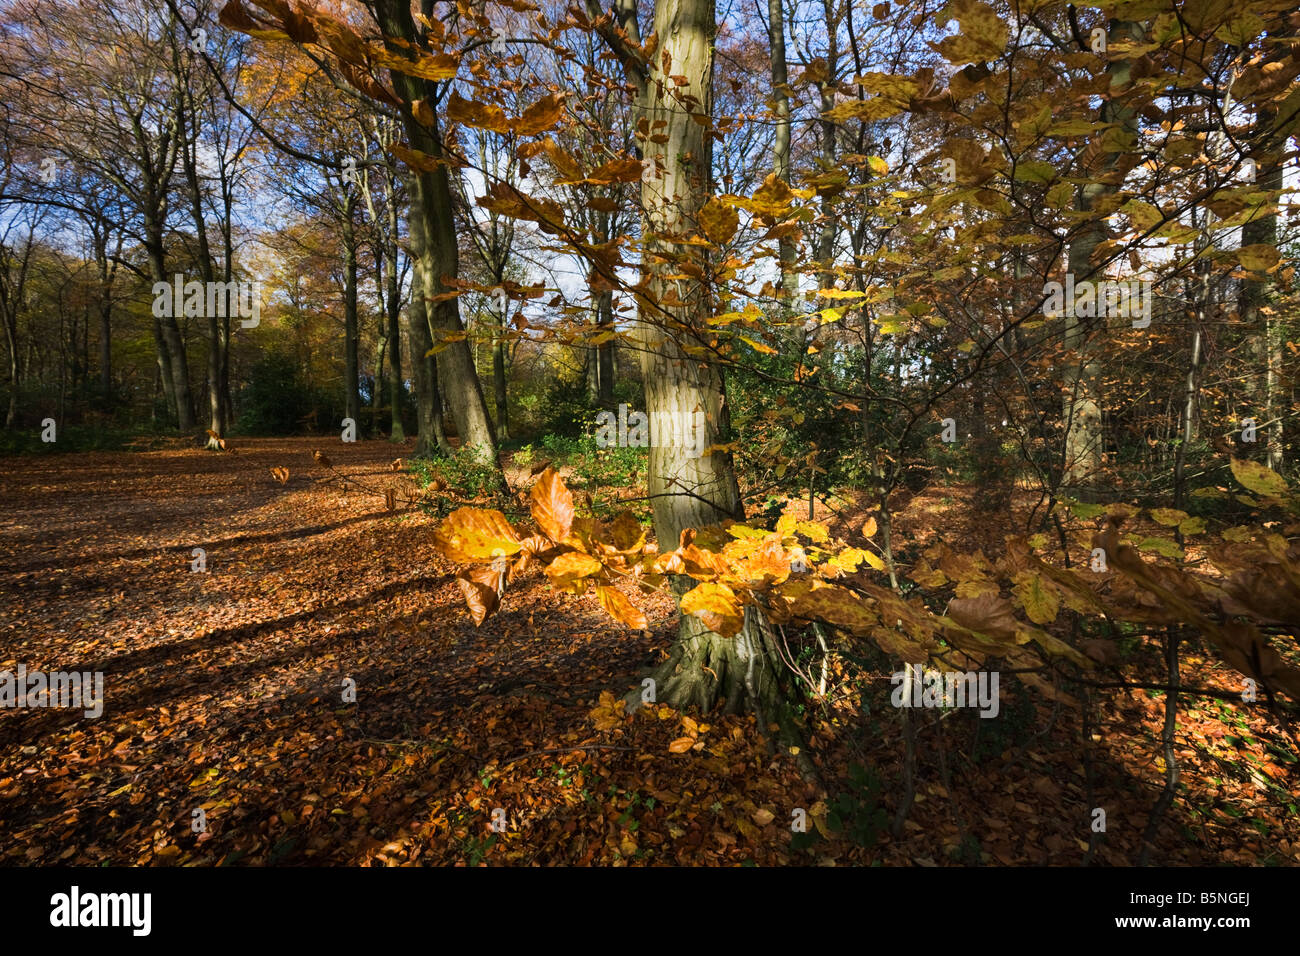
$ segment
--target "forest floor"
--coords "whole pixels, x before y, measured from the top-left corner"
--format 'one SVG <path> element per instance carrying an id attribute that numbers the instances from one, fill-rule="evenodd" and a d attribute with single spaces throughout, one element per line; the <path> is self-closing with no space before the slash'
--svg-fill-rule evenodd
<path id="1" fill-rule="evenodd" d="M 500 612 L 476 629 L 430 536 L 436 518 L 339 480 L 338 473 L 381 488 L 401 447 L 382 442 L 327 443 L 334 472 L 312 461 L 327 439 L 238 439 L 225 454 L 182 444 L 149 452 L 62 454 L 0 460 L 0 671 L 103 671 L 105 704 L 98 720 L 69 709 L 0 709 L 0 864 L 716 864 L 1132 864 L 1164 778 L 1159 737 L 1165 701 L 1159 692 L 1097 690 L 1086 745 L 1081 711 L 1033 696 L 1007 676 L 999 718 L 916 710 L 916 797 L 898 838 L 889 833 L 903 790 L 903 712 L 888 706 L 890 675 L 837 663 L 829 677 L 859 680 L 862 693 L 832 694 L 808 707 L 808 747 L 832 792 L 822 795 L 800 777 L 790 753 L 775 751 L 750 718 L 683 715 L 657 704 L 621 717 L 607 709 L 669 645 L 675 622 L 666 598 L 635 596 L 650 617 L 650 632 L 631 632 L 605 615 L 593 598 L 556 594 L 534 573 L 511 585 Z M 1181 778 L 1178 799 L 1162 819 L 1151 858 L 1156 864 L 1300 864 L 1297 740 L 1266 711 L 1212 700 L 1187 700 L 1180 712 L 1176 749 Z M 902 540 L 1000 540 L 999 517 L 970 503 L 970 488 L 949 487 L 914 496 L 894 523 Z M 1241 681 L 1203 649 L 1187 647 L 1185 683 L 1228 689 Z M 1159 646 L 1135 637 L 1133 655 L 1160 681 Z M 1094 808 L 1105 809 L 1105 833 L 1093 832 Z M 205 551 L 206 572 L 192 571 L 195 547 Z M 803 809 L 810 833 L 790 832 Z M 284 485 L 269 471 L 289 468 Z"/>

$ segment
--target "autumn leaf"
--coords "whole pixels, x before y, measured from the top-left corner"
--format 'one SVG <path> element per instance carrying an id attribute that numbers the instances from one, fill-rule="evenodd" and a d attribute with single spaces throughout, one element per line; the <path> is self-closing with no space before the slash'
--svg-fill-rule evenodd
<path id="1" fill-rule="evenodd" d="M 562 542 L 568 537 L 572 526 L 575 510 L 572 496 L 555 469 L 548 467 L 531 489 L 530 498 L 531 512 L 541 531 L 556 542 Z"/>
<path id="2" fill-rule="evenodd" d="M 1243 246 L 1236 250 L 1234 254 L 1243 269 L 1253 272 L 1266 272 L 1274 267 L 1280 260 L 1279 250 L 1274 246 L 1266 244 L 1255 244 Z"/>
<path id="3" fill-rule="evenodd" d="M 597 706 L 587 713 L 598 731 L 607 731 L 617 727 L 624 721 L 626 706 L 624 699 L 615 695 L 609 691 L 602 691 Z"/>
<path id="4" fill-rule="evenodd" d="M 560 120 L 563 110 L 563 102 L 562 97 L 552 94 L 544 97 L 527 107 L 515 125 L 515 133 L 520 136 L 532 136 L 552 129 Z"/>
<path id="5" fill-rule="evenodd" d="M 614 618 L 635 630 L 646 630 L 648 623 L 646 615 L 639 609 L 635 607 L 623 593 L 612 587 L 604 586 L 597 586 L 596 595 L 602 607 Z"/>
<path id="6" fill-rule="evenodd" d="M 684 753 L 690 750 L 695 744 L 695 739 L 691 737 L 688 736 L 675 739 L 668 745 L 668 750 L 673 753 L 678 754 Z"/>
<path id="7" fill-rule="evenodd" d="M 710 630 L 725 637 L 731 637 L 740 632 L 743 625 L 743 611 L 736 595 L 728 586 L 712 582 L 704 582 L 682 596 L 680 604 L 681 613 L 698 616 Z"/>
<path id="8" fill-rule="evenodd" d="M 1013 639 L 1021 625 L 1015 618 L 1011 603 L 996 594 L 985 594 L 975 598 L 954 598 L 948 605 L 948 616 L 962 627 L 997 638 Z"/>
<path id="9" fill-rule="evenodd" d="M 504 134 L 509 131 L 509 122 L 503 110 L 496 106 L 462 98 L 453 91 L 447 101 L 445 108 L 447 119 L 451 122 Z"/>
<path id="10" fill-rule="evenodd" d="M 1044 583 L 1040 575 L 1028 570 L 1016 576 L 1016 584 L 1013 591 L 1030 620 L 1039 625 L 1047 625 L 1055 620 L 1059 611 L 1060 599 L 1054 589 Z"/>
<path id="11" fill-rule="evenodd" d="M 633 157 L 629 158 L 611 160 L 592 171 L 583 181 L 595 185 L 606 185 L 616 183 L 628 183 L 635 182 L 640 179 L 643 169 L 642 161 Z"/>
<path id="12" fill-rule="evenodd" d="M 596 558 L 578 551 L 571 551 L 560 555 L 545 568 L 544 572 L 556 588 L 574 593 L 581 593 L 586 587 L 584 579 L 600 572 L 603 566 Z"/>
<path id="13" fill-rule="evenodd" d="M 480 582 L 474 581 L 462 576 L 457 576 L 456 581 L 461 590 L 476 626 L 481 625 L 484 620 L 499 608 L 499 596 L 496 590 Z"/>
<path id="14" fill-rule="evenodd" d="M 717 245 L 722 245 L 733 237 L 739 225 L 738 211 L 716 197 L 711 197 L 699 211 L 697 219 L 701 232 L 712 242 Z"/>
<path id="15" fill-rule="evenodd" d="M 488 509 L 459 508 L 451 513 L 434 532 L 434 544 L 442 554 L 455 563 L 463 564 L 491 560 L 500 556 L 511 556 L 520 550 L 520 540 L 506 518 L 500 511 Z"/>
<path id="16" fill-rule="evenodd" d="M 1269 497 L 1283 496 L 1288 490 L 1288 484 L 1280 475 L 1258 462 L 1233 458 L 1230 463 L 1231 469 L 1236 480 L 1254 494 Z"/>

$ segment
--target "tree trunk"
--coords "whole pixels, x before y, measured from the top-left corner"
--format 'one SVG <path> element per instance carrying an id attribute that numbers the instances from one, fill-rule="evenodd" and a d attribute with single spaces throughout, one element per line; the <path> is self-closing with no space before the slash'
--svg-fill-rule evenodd
<path id="1" fill-rule="evenodd" d="M 493 340 L 493 372 L 494 400 L 496 416 L 496 436 L 499 443 L 509 441 L 509 419 L 507 386 L 505 330 L 507 303 L 500 316 L 494 316 L 496 325 Z"/>
<path id="2" fill-rule="evenodd" d="M 408 336 L 411 344 L 413 376 L 418 408 L 418 430 L 417 455 L 432 456 L 435 452 L 448 453 L 452 450 L 443 429 L 442 402 L 438 382 L 437 357 L 429 354 L 432 342 L 425 301 L 422 293 L 423 283 L 419 273 L 422 267 L 417 259 L 413 264 L 411 300 L 408 311 Z M 412 231 L 412 243 L 417 238 Z"/>
<path id="3" fill-rule="evenodd" d="M 384 387 L 384 366 L 389 337 L 381 334 L 378 339 L 375 360 L 375 370 L 371 392 L 371 424 L 370 433 L 377 437 L 381 434 L 380 412 L 382 408 Z"/>
<path id="4" fill-rule="evenodd" d="M 440 397 L 437 392 L 436 356 L 427 355 L 432 345 L 423 298 L 419 291 L 421 284 L 418 275 L 413 275 L 411 301 L 407 313 L 408 337 L 411 349 L 411 363 L 417 410 L 418 437 L 415 452 L 417 456 L 430 457 L 436 452 L 449 450 L 449 446 L 442 431 Z"/>
<path id="5" fill-rule="evenodd" d="M 715 524 L 727 518 L 745 518 L 731 454 L 719 451 L 693 458 L 688 448 L 653 443 L 668 421 L 692 422 L 697 412 L 705 434 L 695 442 L 704 448 L 727 441 L 730 429 L 722 373 L 716 366 L 688 356 L 682 347 L 701 343 L 711 306 L 703 282 L 679 282 L 669 276 L 691 271 L 674 261 L 682 248 L 671 240 L 692 233 L 697 213 L 710 195 L 713 52 L 716 24 L 713 0 L 659 0 L 652 21 L 660 42 L 638 90 L 638 114 L 667 138 L 662 143 L 643 138 L 644 158 L 656 164 L 659 176 L 642 180 L 643 237 L 644 293 L 638 296 L 638 342 L 652 437 L 647 479 L 657 537 L 663 548 L 675 548 L 683 530 Z M 710 631 L 695 616 L 683 615 L 669 659 L 654 672 L 658 699 L 675 707 L 695 707 L 708 712 L 724 697 L 728 712 L 755 712 L 762 726 L 773 720 L 787 727 L 790 714 L 782 693 L 782 671 L 761 613 L 750 607 L 741 633 L 730 639 Z M 672 588 L 678 597 L 696 584 L 690 578 L 676 577 Z M 684 306 L 660 306 L 670 287 L 686 302 Z M 679 88 L 668 74 L 686 78 Z M 703 259 L 699 246 L 686 246 Z M 709 272 L 707 260 L 695 264 Z"/>
<path id="6" fill-rule="evenodd" d="M 1095 486 L 1102 464 L 1103 443 L 1101 381 L 1101 349 L 1095 333 L 1105 328 L 1105 320 L 1079 320 L 1071 306 L 1066 312 L 1063 342 L 1068 355 L 1064 369 L 1063 414 L 1066 430 L 1063 459 L 1062 488 L 1084 499 L 1095 496 Z M 1066 271 L 1074 276 L 1075 282 L 1094 281 L 1093 272 L 1104 278 L 1092 260 L 1093 253 L 1108 236 L 1106 219 L 1095 215 L 1083 223 L 1079 234 L 1070 242 Z M 1118 56 L 1107 65 L 1110 96 L 1101 107 L 1101 121 L 1120 125 L 1129 136 L 1133 133 L 1134 111 L 1119 98 L 1130 82 L 1132 61 Z M 1080 171 L 1092 180 L 1080 187 L 1079 210 L 1090 214 L 1104 197 L 1119 188 L 1109 175 L 1117 167 L 1119 153 L 1109 153 L 1092 169 Z M 1137 24 L 1126 21 L 1112 21 L 1107 44 L 1141 40 L 1142 33 Z"/>
<path id="7" fill-rule="evenodd" d="M 1262 423 L 1260 429 L 1266 436 L 1265 463 L 1279 473 L 1284 465 L 1283 440 L 1284 399 L 1282 395 L 1283 337 L 1277 308 L 1273 305 L 1274 285 L 1271 279 L 1243 281 L 1239 306 L 1244 326 L 1254 338 L 1254 351 L 1260 373 L 1254 380 L 1255 417 Z M 1242 246 L 1258 244 L 1276 245 L 1278 239 L 1276 205 L 1274 198 L 1265 205 L 1263 214 L 1242 226 Z M 1256 181 L 1261 189 L 1276 193 L 1283 188 L 1283 169 L 1276 156 L 1260 156 L 1257 161 Z M 1256 118 L 1256 126 L 1263 130 L 1272 129 L 1276 114 L 1271 109 L 1260 109 Z"/>
<path id="8" fill-rule="evenodd" d="M 178 431 L 189 432 L 195 428 L 195 420 L 191 399 L 190 380 L 187 355 L 175 314 L 154 318 L 154 331 L 160 369 L 165 390 L 176 414 Z M 157 216 L 147 215 L 145 222 L 145 243 L 154 282 L 172 283 L 166 272 L 162 222 Z"/>
<path id="9" fill-rule="evenodd" d="M 397 226 L 395 207 L 390 201 L 390 240 L 386 254 L 388 271 L 387 282 L 387 316 L 389 347 L 389 399 L 391 407 L 390 441 L 403 443 L 406 438 L 402 421 L 403 392 L 402 368 L 400 342 L 401 325 L 400 318 L 400 294 L 398 273 Z"/>
<path id="10" fill-rule="evenodd" d="M 785 30 L 783 0 L 768 0 L 770 57 L 770 66 L 774 119 L 773 142 L 773 174 L 789 185 L 791 165 L 791 129 L 788 74 L 784 37 Z M 797 250 L 792 238 L 783 236 L 778 241 L 778 256 L 780 269 L 779 294 L 785 307 L 790 308 L 798 287 L 798 277 L 794 267 Z"/>
<path id="11" fill-rule="evenodd" d="M 413 170 L 414 186 L 410 211 L 412 246 L 426 267 L 418 272 L 432 330 L 463 332 L 457 297 L 438 299 L 448 291 L 441 279 L 458 276 L 459 252 L 455 228 L 447 163 L 441 161 L 433 171 Z M 466 341 L 451 342 L 439 355 L 440 384 L 449 401 L 463 449 L 500 470 L 497 447 L 480 382 Z M 377 21 L 387 41 L 416 42 L 416 31 L 408 0 L 373 0 Z M 402 111 L 405 132 L 412 147 L 437 160 L 447 160 L 438 127 L 425 128 L 407 108 Z M 432 83 L 394 71 L 390 75 L 394 89 L 408 104 L 422 99 L 427 103 L 438 102 Z M 423 236 L 417 247 L 417 227 Z M 393 50 L 400 56 L 403 51 L 394 44 Z M 503 473 L 500 486 L 506 487 Z"/>
<path id="12" fill-rule="evenodd" d="M 597 403 L 600 408 L 611 409 L 614 402 L 615 366 L 615 343 L 612 339 L 600 343 L 596 350 L 597 380 Z M 601 293 L 598 302 L 597 323 L 602 332 L 613 332 L 614 321 L 613 292 L 608 290 Z"/>
<path id="13" fill-rule="evenodd" d="M 358 250 L 353 218 L 355 210 L 355 197 L 348 191 L 343 204 L 343 214 L 341 222 L 341 236 L 345 254 L 344 287 L 345 364 L 345 416 L 351 419 L 357 429 L 361 429 L 360 398 L 358 387 L 359 373 L 359 332 L 357 278 L 358 272 Z"/>

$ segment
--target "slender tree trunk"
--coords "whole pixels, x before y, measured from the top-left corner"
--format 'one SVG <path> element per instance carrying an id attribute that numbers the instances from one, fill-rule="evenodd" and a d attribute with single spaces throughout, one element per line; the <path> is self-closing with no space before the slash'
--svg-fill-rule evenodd
<path id="1" fill-rule="evenodd" d="M 607 409 L 612 408 L 614 400 L 615 370 L 615 343 L 613 339 L 599 343 L 596 349 L 597 385 L 597 403 L 599 407 Z M 613 291 L 607 290 L 600 294 L 598 301 L 597 324 L 602 332 L 614 332 Z"/>
<path id="2" fill-rule="evenodd" d="M 1240 311 L 1244 325 L 1254 337 L 1254 351 L 1259 372 L 1254 379 L 1255 418 L 1263 423 L 1261 430 L 1267 435 L 1265 461 L 1269 468 L 1280 472 L 1284 464 L 1283 428 L 1284 402 L 1282 395 L 1283 337 L 1277 308 L 1273 303 L 1275 292 L 1272 279 L 1243 281 L 1240 302 Z M 1242 227 L 1242 245 L 1265 244 L 1275 246 L 1278 240 L 1276 199 L 1265 206 L 1265 212 Z M 1261 156 L 1257 161 L 1256 182 L 1262 190 L 1279 191 L 1283 185 L 1283 169 L 1276 156 Z M 1272 110 L 1259 110 L 1255 125 L 1265 130 L 1272 128 L 1276 115 Z"/>
<path id="3" fill-rule="evenodd" d="M 400 343 L 401 324 L 400 319 L 400 293 L 398 277 L 397 223 L 395 209 L 390 215 L 390 240 L 387 251 L 387 314 L 389 361 L 389 399 L 391 407 L 390 441 L 403 443 L 406 437 L 402 421 L 403 393 L 402 365 Z"/>
<path id="4" fill-rule="evenodd" d="M 1210 263 L 1202 258 L 1198 258 L 1196 268 L 1196 286 L 1195 295 L 1197 324 L 1193 332 L 1188 369 L 1185 377 L 1182 406 L 1180 414 L 1180 437 L 1175 453 L 1173 481 L 1174 487 L 1174 507 L 1181 508 L 1186 498 L 1185 469 L 1187 450 L 1195 435 L 1195 416 L 1199 383 L 1203 331 L 1210 306 Z M 1198 254 L 1210 244 L 1210 214 L 1208 209 L 1204 211 L 1205 221 L 1197 245 Z"/>
<path id="5" fill-rule="evenodd" d="M 791 166 L 791 120 L 785 40 L 784 10 L 782 0 L 768 0 L 768 29 L 770 49 L 770 65 L 774 119 L 773 142 L 773 174 L 789 185 Z M 780 294 L 789 309 L 798 288 L 798 276 L 793 268 L 797 251 L 794 241 L 789 236 L 778 239 L 778 255 L 780 270 Z"/>
<path id="6" fill-rule="evenodd" d="M 226 428 L 221 399 L 221 318 L 216 314 L 216 310 L 205 307 L 208 342 L 206 368 L 206 378 L 209 419 L 209 428 L 220 436 L 225 436 Z M 216 279 L 203 216 L 202 201 L 194 157 L 189 152 L 187 145 L 182 149 L 185 157 L 183 162 L 189 187 L 192 216 L 194 220 L 198 246 L 198 256 L 201 280 L 211 284 Z M 225 312 L 235 303 L 228 303 Z"/>
<path id="7" fill-rule="evenodd" d="M 100 341 L 99 345 L 100 359 L 100 388 L 105 402 L 110 402 L 112 395 L 112 350 L 111 346 L 112 306 L 111 299 L 107 294 L 99 304 L 100 320 Z"/>
<path id="8" fill-rule="evenodd" d="M 421 273 L 424 267 L 421 253 L 424 243 L 423 218 L 413 213 L 409 218 L 410 240 L 414 256 L 410 305 L 408 315 L 408 322 L 419 411 L 419 439 L 417 454 L 428 456 L 437 451 L 447 455 L 453 450 L 443 428 L 443 402 L 439 387 L 438 356 L 428 354 L 433 347 L 431 326 L 424 293 L 425 283 Z"/>
<path id="9" fill-rule="evenodd" d="M 9 350 L 9 364 L 10 392 L 5 421 L 5 430 L 11 430 L 15 425 L 18 403 L 18 394 L 20 386 L 20 373 L 18 349 L 16 339 L 8 321 L 5 322 L 6 339 Z"/>
<path id="10" fill-rule="evenodd" d="M 377 344 L 375 362 L 375 371 L 371 393 L 371 433 L 378 436 L 381 429 L 381 413 L 383 402 L 385 386 L 384 375 L 384 365 L 388 342 L 387 335 L 380 335 Z"/>
<path id="11" fill-rule="evenodd" d="M 358 252 L 354 218 L 356 199 L 349 190 L 344 200 L 341 233 L 345 256 L 344 273 L 345 379 L 345 414 L 354 422 L 357 429 L 361 429 L 360 398 L 358 385 L 359 375 L 359 332 L 357 283 L 358 267 Z"/>
<path id="12" fill-rule="evenodd" d="M 506 318 L 504 313 L 508 305 L 503 308 L 503 315 L 494 315 L 495 326 L 493 341 L 493 374 L 496 432 L 497 442 L 505 442 L 509 440 L 509 417 L 507 387 L 505 329 Z"/>
<path id="13" fill-rule="evenodd" d="M 218 353 L 219 366 L 218 377 L 218 392 L 221 421 L 226 428 L 234 425 L 233 403 L 231 398 L 229 377 L 231 332 L 229 309 L 227 314 L 220 323 L 219 332 L 220 339 Z M 234 198 L 230 190 L 228 180 L 223 179 L 223 192 L 224 218 L 222 224 L 223 256 L 223 281 L 230 283 L 234 277 L 233 254 L 233 233 L 232 210 Z"/>
<path id="14" fill-rule="evenodd" d="M 170 316 L 155 317 L 154 324 L 155 342 L 158 348 L 158 359 L 165 389 L 176 413 L 178 431 L 189 432 L 195 428 L 195 420 L 191 399 L 190 376 L 186 351 L 174 313 Z M 162 224 L 156 217 L 150 216 L 146 218 L 146 245 L 153 281 L 172 284 L 166 272 Z"/>
<path id="15" fill-rule="evenodd" d="M 1068 354 L 1064 371 L 1064 418 L 1066 427 L 1062 487 L 1084 499 L 1095 496 L 1094 486 L 1101 469 L 1103 448 L 1101 347 L 1096 332 L 1106 329 L 1105 319 L 1080 319 L 1068 308 L 1064 326 L 1064 346 Z M 1067 270 L 1078 283 L 1105 277 L 1092 260 L 1094 252 L 1108 236 L 1106 219 L 1095 215 L 1086 221 L 1068 249 Z M 1131 137 L 1135 113 L 1120 98 L 1131 80 L 1132 61 L 1118 56 L 1107 65 L 1110 96 L 1100 109 L 1102 121 L 1119 124 Z M 1119 187 L 1105 175 L 1115 170 L 1119 154 L 1109 153 L 1092 168 L 1082 172 L 1092 180 L 1079 189 L 1079 210 L 1091 214 L 1103 199 Z M 1140 25 L 1127 21 L 1112 21 L 1108 44 L 1141 39 Z"/>

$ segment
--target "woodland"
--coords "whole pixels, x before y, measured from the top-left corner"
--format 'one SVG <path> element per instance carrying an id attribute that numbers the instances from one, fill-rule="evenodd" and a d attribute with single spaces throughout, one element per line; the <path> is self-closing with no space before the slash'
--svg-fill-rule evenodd
<path id="1" fill-rule="evenodd" d="M 11 866 L 1298 866 L 1300 862 L 1300 205 L 1300 13 L 1286 0 L 905 0 L 0 0 L 0 864 Z"/>

